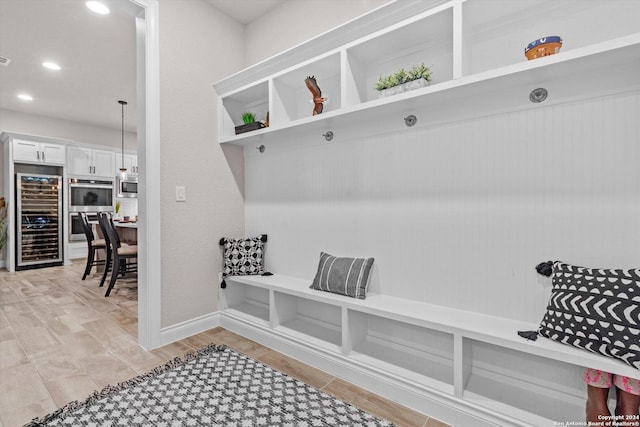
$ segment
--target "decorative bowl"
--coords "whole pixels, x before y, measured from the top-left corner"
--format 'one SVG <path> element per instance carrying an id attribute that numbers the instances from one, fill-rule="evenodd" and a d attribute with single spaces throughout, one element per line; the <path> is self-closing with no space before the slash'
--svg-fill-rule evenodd
<path id="1" fill-rule="evenodd" d="M 525 55 L 529 61 L 530 60 L 551 55 L 558 53 L 562 45 L 562 38 L 558 36 L 548 36 L 535 40 L 528 44 L 525 50 Z"/>

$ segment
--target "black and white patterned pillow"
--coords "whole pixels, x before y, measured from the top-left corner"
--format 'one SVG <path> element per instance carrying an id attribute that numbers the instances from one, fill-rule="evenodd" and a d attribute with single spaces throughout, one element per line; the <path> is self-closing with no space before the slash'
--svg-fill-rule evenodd
<path id="1" fill-rule="evenodd" d="M 621 360 L 633 367 L 640 369 L 640 269 L 623 270 L 607 269 L 594 269 L 576 266 L 556 261 L 553 265 L 552 278 L 553 286 L 547 309 L 538 331 L 540 335 L 570 345 Z"/>
<path id="2" fill-rule="evenodd" d="M 267 235 L 262 235 L 261 237 L 237 239 L 222 238 L 219 243 L 224 248 L 224 263 L 223 272 L 224 276 L 253 275 L 260 275 L 265 273 L 264 262 L 264 245 L 267 240 Z"/>
<path id="3" fill-rule="evenodd" d="M 365 299 L 370 273 L 375 258 L 343 258 L 337 257 L 321 252 L 319 264 L 316 275 L 310 288 L 344 295 L 360 299 Z"/>

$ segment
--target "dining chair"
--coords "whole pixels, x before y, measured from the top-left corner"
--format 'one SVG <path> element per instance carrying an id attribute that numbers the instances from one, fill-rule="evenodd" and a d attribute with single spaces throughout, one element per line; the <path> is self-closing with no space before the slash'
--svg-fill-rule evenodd
<path id="1" fill-rule="evenodd" d="M 91 225 L 88 220 L 86 213 L 80 212 L 78 215 L 80 219 L 87 242 L 88 249 L 87 260 L 82 280 L 85 280 L 90 273 L 93 266 L 104 265 L 106 264 L 106 260 L 96 260 L 96 251 L 99 249 L 104 250 L 106 255 L 107 248 L 105 239 L 96 239 Z"/>
<path id="2" fill-rule="evenodd" d="M 137 272 L 137 245 L 121 245 L 118 234 L 113 224 L 111 217 L 105 213 L 99 213 L 99 224 L 110 249 L 110 256 L 108 266 L 105 270 L 100 286 L 104 285 L 104 279 L 106 279 L 107 271 L 110 270 L 111 274 L 105 297 L 108 297 L 115 284 L 117 279 L 124 276 L 128 273 Z"/>

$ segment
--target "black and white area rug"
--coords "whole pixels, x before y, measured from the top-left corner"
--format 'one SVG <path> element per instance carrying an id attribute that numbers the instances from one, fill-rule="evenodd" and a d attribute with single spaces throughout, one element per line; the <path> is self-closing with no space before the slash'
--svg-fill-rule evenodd
<path id="1" fill-rule="evenodd" d="M 33 421 L 25 426 L 84 426 L 88 427 L 145 426 L 162 427 L 215 426 L 234 427 L 257 426 L 392 426 L 389 422 L 377 418 L 366 412 L 224 346 L 211 345 L 198 351 L 176 359 L 143 375 L 95 393 L 82 402 L 75 401 L 48 415 Z"/>

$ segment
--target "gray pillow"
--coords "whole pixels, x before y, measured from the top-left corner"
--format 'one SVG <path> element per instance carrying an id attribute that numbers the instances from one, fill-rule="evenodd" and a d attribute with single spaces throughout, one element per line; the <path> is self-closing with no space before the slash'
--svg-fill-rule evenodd
<path id="1" fill-rule="evenodd" d="M 375 258 L 354 258 L 336 257 L 326 253 L 321 252 L 319 264 L 316 275 L 310 288 L 344 295 L 360 299 L 365 299 L 370 273 Z"/>

